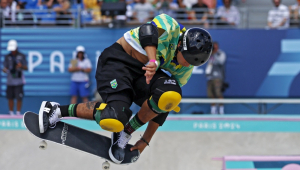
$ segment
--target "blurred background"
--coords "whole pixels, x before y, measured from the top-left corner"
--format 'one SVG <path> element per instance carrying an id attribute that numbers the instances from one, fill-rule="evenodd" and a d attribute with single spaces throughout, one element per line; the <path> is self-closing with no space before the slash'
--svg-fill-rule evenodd
<path id="1" fill-rule="evenodd" d="M 295 0 L 0 0 L 0 50 L 0 137 L 0 169 L 66 169 L 77 169 L 98 168 L 104 160 L 52 144 L 47 151 L 38 151 L 38 140 L 26 131 L 22 122 L 22 115 L 27 111 L 38 112 L 41 102 L 45 100 L 58 102 L 62 105 L 83 101 L 102 100 L 96 91 L 95 72 L 98 58 L 103 50 L 115 42 L 127 31 L 151 20 L 154 16 L 165 13 L 173 17 L 187 28 L 202 27 L 208 30 L 217 46 L 214 46 L 213 58 L 223 57 L 221 64 L 212 59 L 202 66 L 194 68 L 192 77 L 183 88 L 183 98 L 180 106 L 182 111 L 170 113 L 167 121 L 159 130 L 150 143 L 151 147 L 146 149 L 137 163 L 127 166 L 112 165 L 111 169 L 158 169 L 243 170 L 300 170 L 300 150 L 299 146 L 300 116 L 300 0 Z M 88 92 L 84 96 L 72 93 L 74 74 L 72 68 L 77 67 L 79 52 L 87 62 L 82 67 L 91 69 L 84 79 L 84 86 Z M 109 135 L 93 122 L 82 120 L 65 120 L 70 123 L 105 135 Z M 221 95 L 214 94 L 214 80 L 220 81 L 222 85 Z M 14 95 L 18 88 L 7 90 L 10 85 L 22 86 L 24 90 L 19 96 Z M 133 137 L 130 143 L 134 143 L 145 129 L 140 129 Z M 18 55 L 17 60 L 10 62 L 9 55 Z M 133 104 L 131 108 L 135 114 L 140 108 Z M 20 81 L 12 81 L 7 72 L 16 77 Z M 10 64 L 21 64 L 20 68 L 13 68 Z M 208 69 L 211 65 L 217 69 L 212 71 Z M 223 74 L 220 79 L 216 74 Z M 14 96 L 7 100 L 7 95 Z"/>

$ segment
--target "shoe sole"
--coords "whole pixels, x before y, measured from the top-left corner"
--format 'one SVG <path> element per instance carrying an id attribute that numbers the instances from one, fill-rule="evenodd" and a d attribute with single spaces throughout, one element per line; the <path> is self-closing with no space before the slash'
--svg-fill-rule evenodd
<path id="1" fill-rule="evenodd" d="M 47 102 L 48 101 L 43 101 L 40 108 L 39 113 L 39 127 L 40 133 L 44 133 L 45 131 L 44 132 L 43 118 L 43 112 L 45 105 Z"/>
<path id="2" fill-rule="evenodd" d="M 114 136 L 112 132 L 111 137 L 111 146 L 109 150 L 109 156 L 112 161 L 118 164 L 119 164 L 123 161 L 120 161 L 114 158 L 113 154 L 112 153 L 113 140 L 113 136 Z"/>

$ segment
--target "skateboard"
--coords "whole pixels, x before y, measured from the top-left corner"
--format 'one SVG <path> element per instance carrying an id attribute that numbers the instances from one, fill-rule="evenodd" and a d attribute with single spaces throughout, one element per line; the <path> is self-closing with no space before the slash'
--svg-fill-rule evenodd
<path id="1" fill-rule="evenodd" d="M 23 117 L 23 119 L 25 126 L 30 132 L 32 134 L 41 140 L 39 148 L 42 149 L 47 149 L 47 141 L 53 142 L 60 145 L 70 147 L 76 150 L 82 151 L 99 157 L 106 160 L 102 165 L 102 169 L 109 170 L 110 166 L 109 162 L 115 163 L 109 158 L 109 149 L 111 145 L 111 139 L 107 137 L 72 125 L 59 121 L 54 128 L 48 128 L 45 133 L 39 133 L 39 115 L 33 112 L 26 112 Z M 124 161 L 120 164 L 128 164 L 136 162 L 138 159 L 140 154 L 138 150 L 130 151 L 131 145 L 127 144 L 125 151 L 125 156 L 126 154 Z"/>

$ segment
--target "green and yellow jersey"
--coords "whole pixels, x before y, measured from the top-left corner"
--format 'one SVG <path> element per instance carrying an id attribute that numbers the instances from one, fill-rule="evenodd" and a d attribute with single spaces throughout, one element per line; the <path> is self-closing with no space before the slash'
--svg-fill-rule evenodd
<path id="1" fill-rule="evenodd" d="M 185 67 L 181 65 L 177 62 L 176 58 L 174 59 L 175 52 L 181 32 L 182 33 L 186 31 L 185 27 L 184 27 L 171 17 L 165 14 L 162 14 L 155 17 L 151 22 L 154 25 L 158 28 L 163 29 L 164 33 L 158 38 L 158 45 L 156 55 L 156 59 L 158 62 L 158 67 L 167 71 L 171 74 L 173 78 L 177 80 L 180 86 L 185 85 L 190 78 L 193 70 L 193 66 Z M 125 40 L 135 49 L 141 53 L 147 56 L 147 54 L 140 44 L 139 39 L 139 26 L 125 33 L 124 36 Z"/>

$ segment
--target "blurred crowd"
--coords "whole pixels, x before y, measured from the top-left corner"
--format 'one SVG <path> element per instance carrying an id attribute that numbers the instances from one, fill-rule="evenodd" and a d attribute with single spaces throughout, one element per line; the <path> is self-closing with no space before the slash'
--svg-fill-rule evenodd
<path id="1" fill-rule="evenodd" d="M 151 20 L 155 16 L 162 13 L 165 13 L 181 21 L 194 21 L 206 28 L 208 28 L 213 25 L 223 25 L 233 27 L 237 27 L 240 22 L 240 13 L 236 5 L 247 0 L 1 0 L 2 18 L 4 17 L 5 25 L 32 25 L 54 23 L 57 25 L 73 25 L 76 21 L 79 22 L 97 23 L 110 22 L 117 17 L 120 19 L 127 21 L 133 21 L 141 23 Z M 281 3 L 281 0 L 273 0 L 274 8 L 269 11 L 268 22 L 268 28 L 276 28 L 270 23 L 280 22 L 282 18 L 285 18 L 284 24 L 286 28 L 290 25 L 297 24 L 299 20 L 300 0 L 294 0 L 297 1 L 294 5 L 288 7 Z M 108 3 L 112 6 L 117 3 L 122 3 L 126 4 L 125 11 L 115 15 L 110 14 L 105 11 L 107 8 L 102 8 L 104 3 Z"/>
<path id="2" fill-rule="evenodd" d="M 49 23 L 54 22 L 58 25 L 68 25 L 73 24 L 74 18 L 78 18 L 78 9 L 80 9 L 80 14 L 81 18 L 80 22 L 84 21 L 88 21 L 92 23 L 100 23 L 113 19 L 111 15 L 107 16 L 105 12 L 103 13 L 101 9 L 102 5 L 107 2 L 121 3 L 125 3 L 126 7 L 123 19 L 127 21 L 136 21 L 142 23 L 151 20 L 156 15 L 163 13 L 165 13 L 180 20 L 197 20 L 206 27 L 208 27 L 214 22 L 220 23 L 222 25 L 228 25 L 237 26 L 239 23 L 240 17 L 238 9 L 233 4 L 239 3 L 240 0 L 125 0 L 116 0 L 118 1 L 110 0 L 47 0 L 1 0 L 2 17 L 4 20 L 6 25 L 28 25 L 42 23 Z"/>

